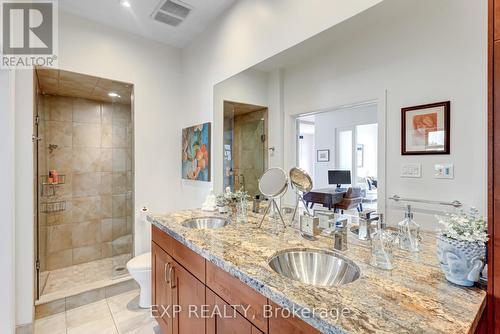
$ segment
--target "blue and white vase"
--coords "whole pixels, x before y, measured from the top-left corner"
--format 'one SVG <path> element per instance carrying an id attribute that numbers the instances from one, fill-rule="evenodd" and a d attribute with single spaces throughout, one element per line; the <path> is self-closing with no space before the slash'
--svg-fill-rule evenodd
<path id="1" fill-rule="evenodd" d="M 485 264 L 486 252 L 486 247 L 484 243 L 480 242 L 472 242 L 452 239 L 442 235 L 437 235 L 437 254 L 440 264 L 447 280 L 457 285 L 469 287 L 479 280 L 479 276 Z"/>

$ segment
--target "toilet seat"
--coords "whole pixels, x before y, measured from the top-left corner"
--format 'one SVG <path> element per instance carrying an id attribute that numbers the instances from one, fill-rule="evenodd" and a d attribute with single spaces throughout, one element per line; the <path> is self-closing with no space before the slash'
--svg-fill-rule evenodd
<path id="1" fill-rule="evenodd" d="M 149 252 L 141 255 L 137 256 L 132 259 L 127 263 L 127 267 L 129 271 L 140 271 L 151 270 L 151 252 Z"/>

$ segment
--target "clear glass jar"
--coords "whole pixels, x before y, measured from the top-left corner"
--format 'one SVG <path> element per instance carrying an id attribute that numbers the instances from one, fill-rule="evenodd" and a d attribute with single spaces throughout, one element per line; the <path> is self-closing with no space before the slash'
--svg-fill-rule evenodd
<path id="1" fill-rule="evenodd" d="M 375 267 L 386 270 L 391 270 L 394 268 L 393 255 L 393 248 L 396 240 L 394 235 L 382 228 L 383 224 L 383 215 L 379 214 L 379 220 L 377 226 L 377 230 L 372 234 L 371 243 L 371 260 L 370 264 Z"/>
<path id="2" fill-rule="evenodd" d="M 236 214 L 237 222 L 246 222 L 248 221 L 247 202 L 245 198 L 243 197 L 242 197 L 237 204 L 237 212 Z"/>
<path id="3" fill-rule="evenodd" d="M 403 250 L 414 252 L 420 252 L 420 227 L 413 219 L 413 214 L 411 211 L 411 207 L 409 204 L 405 213 L 405 219 L 398 224 L 399 240 L 399 247 Z"/>

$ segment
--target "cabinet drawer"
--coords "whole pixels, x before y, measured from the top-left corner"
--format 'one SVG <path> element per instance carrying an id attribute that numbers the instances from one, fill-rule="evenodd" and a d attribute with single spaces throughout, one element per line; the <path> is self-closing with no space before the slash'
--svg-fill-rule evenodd
<path id="1" fill-rule="evenodd" d="M 246 314 L 249 320 L 258 328 L 263 332 L 267 333 L 268 322 L 263 315 L 265 305 L 267 305 L 267 298 L 262 295 L 215 265 L 207 261 L 206 266 L 206 285 L 230 305 L 240 305 L 246 310 Z"/>
<path id="2" fill-rule="evenodd" d="M 152 234 L 152 239 L 157 244 L 199 280 L 205 284 L 205 259 L 167 234 L 153 225 Z"/>

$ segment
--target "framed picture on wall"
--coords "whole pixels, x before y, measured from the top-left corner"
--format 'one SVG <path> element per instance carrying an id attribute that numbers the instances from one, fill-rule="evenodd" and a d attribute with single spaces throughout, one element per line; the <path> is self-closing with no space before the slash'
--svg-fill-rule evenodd
<path id="1" fill-rule="evenodd" d="M 329 162 L 330 160 L 330 150 L 328 149 L 323 149 L 321 150 L 317 150 L 317 162 Z"/>
<path id="2" fill-rule="evenodd" d="M 188 180 L 194 180 L 208 182 L 211 180 L 210 161 L 211 137 L 211 123 L 209 122 L 182 129 L 182 178 Z"/>
<path id="3" fill-rule="evenodd" d="M 401 113 L 401 155 L 407 155 L 440 154 L 450 154 L 450 101 L 442 102 L 411 107 L 402 108 Z"/>

